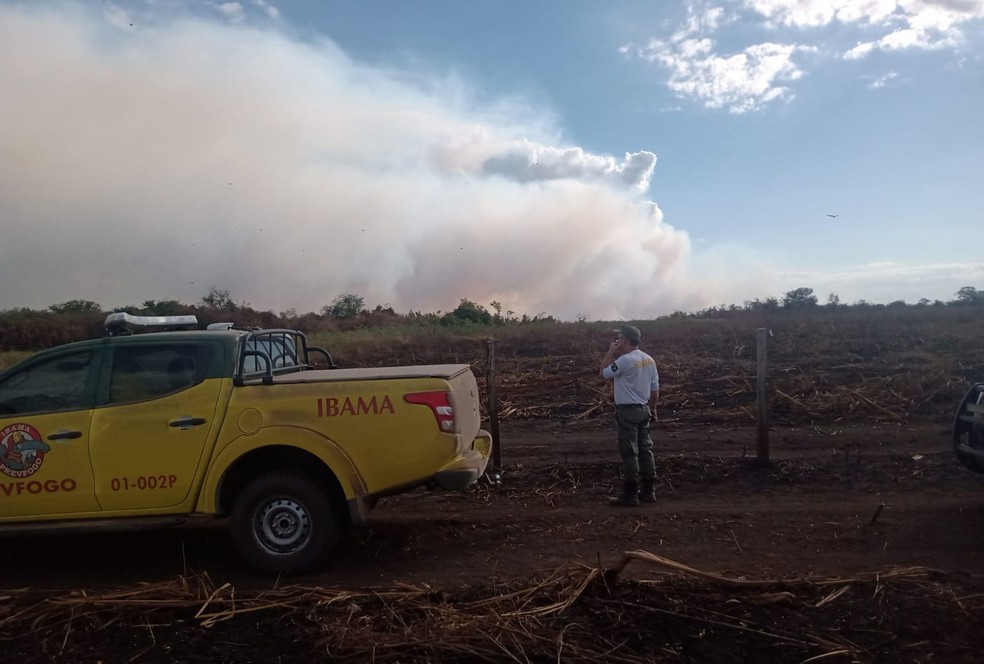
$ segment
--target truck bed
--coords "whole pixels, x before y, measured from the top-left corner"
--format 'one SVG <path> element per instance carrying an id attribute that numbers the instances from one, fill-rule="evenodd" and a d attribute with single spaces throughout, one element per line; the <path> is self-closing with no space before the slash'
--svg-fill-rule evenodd
<path id="1" fill-rule="evenodd" d="M 350 381 L 383 379 L 424 378 L 432 377 L 449 379 L 469 370 L 471 365 L 465 364 L 443 364 L 437 365 L 402 366 L 398 367 L 381 367 L 309 370 L 277 375 L 273 377 L 273 384 L 287 384 L 292 383 Z M 262 376 L 246 380 L 245 384 L 259 384 L 262 380 Z"/>

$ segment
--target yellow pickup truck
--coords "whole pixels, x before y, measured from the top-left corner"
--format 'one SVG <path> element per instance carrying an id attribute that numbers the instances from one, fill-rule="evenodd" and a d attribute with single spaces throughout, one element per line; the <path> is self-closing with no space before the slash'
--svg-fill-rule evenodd
<path id="1" fill-rule="evenodd" d="M 295 330 L 238 329 L 227 323 L 202 330 L 193 316 L 147 317 L 112 314 L 106 320 L 107 336 L 43 351 L 0 374 L 0 533 L 74 526 L 152 524 L 200 514 L 227 517 L 235 549 L 254 567 L 273 574 L 311 569 L 326 558 L 351 526 L 364 522 L 377 498 L 426 485 L 448 489 L 467 488 L 484 473 L 493 446 L 490 434 L 480 428 L 479 388 L 468 364 L 351 369 L 336 368 L 327 350 L 308 346 L 305 334 Z"/>

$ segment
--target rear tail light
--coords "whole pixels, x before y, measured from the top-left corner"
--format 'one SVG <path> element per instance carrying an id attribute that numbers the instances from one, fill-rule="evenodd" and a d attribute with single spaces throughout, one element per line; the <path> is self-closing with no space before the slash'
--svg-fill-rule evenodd
<path id="1" fill-rule="evenodd" d="M 435 391 L 431 392 L 425 392 L 405 394 L 404 399 L 407 403 L 425 405 L 430 407 L 437 421 L 439 429 L 444 432 L 453 432 L 455 428 L 454 410 L 449 401 L 449 393 L 444 391 Z"/>

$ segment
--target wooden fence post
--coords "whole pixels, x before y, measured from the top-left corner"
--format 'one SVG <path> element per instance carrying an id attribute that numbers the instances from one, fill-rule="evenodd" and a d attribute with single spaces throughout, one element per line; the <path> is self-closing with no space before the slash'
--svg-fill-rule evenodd
<path id="1" fill-rule="evenodd" d="M 497 473 L 501 472 L 501 452 L 499 430 L 498 410 L 496 394 L 495 349 L 495 340 L 490 337 L 487 341 L 487 373 L 486 377 L 487 391 L 487 410 L 489 415 L 491 432 L 493 444 L 492 459 L 493 471 Z"/>
<path id="2" fill-rule="evenodd" d="M 757 364 L 757 403 L 758 421 L 757 444 L 757 459 L 760 464 L 769 464 L 769 454 L 768 418 L 766 377 L 767 373 L 767 328 L 758 328 L 756 332 Z"/>

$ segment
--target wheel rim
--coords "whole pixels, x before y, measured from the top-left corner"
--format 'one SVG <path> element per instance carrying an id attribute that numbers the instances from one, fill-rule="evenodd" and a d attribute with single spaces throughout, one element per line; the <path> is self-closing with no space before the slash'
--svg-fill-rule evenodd
<path id="1" fill-rule="evenodd" d="M 278 498 L 261 504 L 255 512 L 254 525 L 254 535 L 258 543 L 266 550 L 275 555 L 289 555 L 303 549 L 309 541 L 311 536 L 310 516 L 303 504 L 291 498 Z"/>

